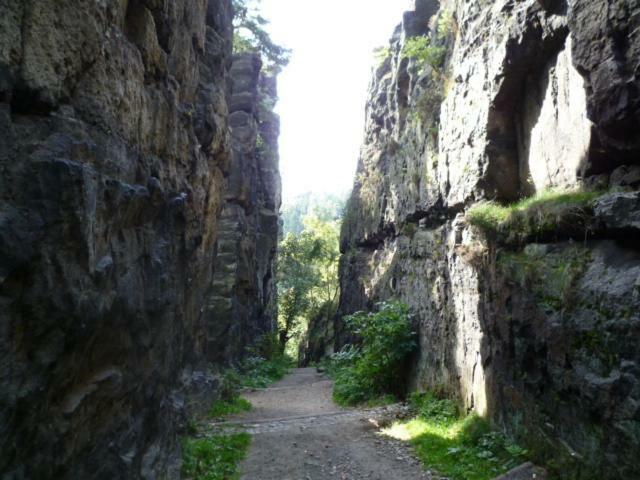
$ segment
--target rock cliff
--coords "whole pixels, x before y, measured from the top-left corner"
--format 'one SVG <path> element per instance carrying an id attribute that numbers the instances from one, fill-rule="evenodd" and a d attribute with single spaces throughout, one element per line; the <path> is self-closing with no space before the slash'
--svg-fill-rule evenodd
<path id="1" fill-rule="evenodd" d="M 241 357 L 245 346 L 262 335 L 275 331 L 277 318 L 277 304 L 275 282 L 276 253 L 279 234 L 279 212 L 281 200 L 280 178 L 278 168 L 278 149 L 279 119 L 272 111 L 277 95 L 275 79 L 261 73 L 261 60 L 257 54 L 235 55 L 231 71 L 232 89 L 229 119 L 231 130 L 233 160 L 230 171 L 224 206 L 220 217 L 213 288 L 206 314 L 211 343 L 210 359 L 217 362 L 228 362 Z"/>
<path id="2" fill-rule="evenodd" d="M 254 331 L 247 330 L 242 337 L 211 328 L 210 305 L 215 304 L 227 264 L 244 262 L 242 275 L 259 277 L 261 284 L 238 288 L 247 312 L 231 312 L 230 323 L 238 316 L 244 328 L 255 320 L 259 332 L 269 328 L 273 307 L 273 246 L 277 240 L 278 179 L 276 154 L 257 163 L 251 160 L 251 128 L 242 127 L 242 82 L 256 77 L 260 62 L 244 58 L 231 67 L 232 8 L 230 0 L 29 1 L 11 0 L 0 3 L 0 346 L 0 476 L 4 479 L 175 478 L 179 477 L 179 437 L 191 400 L 215 391 L 216 381 L 208 372 L 208 361 L 220 359 L 221 337 L 231 335 L 234 348 L 224 355 L 237 355 Z M 264 131 L 265 143 L 274 146 L 278 122 L 270 116 L 259 117 L 249 111 Z M 242 228 L 243 257 L 225 257 L 231 229 Z M 249 213 L 227 214 L 234 199 Z M 273 89 L 272 80 L 262 79 L 265 90 Z M 238 71 L 250 68 L 246 80 Z"/>
<path id="3" fill-rule="evenodd" d="M 419 328 L 420 350 L 410 377 L 414 388 L 445 391 L 522 439 L 540 459 L 579 478 L 634 478 L 640 474 L 636 459 L 640 453 L 640 265 L 638 210 L 640 194 L 638 65 L 640 7 L 635 1 L 447 1 L 416 0 L 414 10 L 406 13 L 374 73 L 367 108 L 365 137 L 341 238 L 341 316 L 372 305 L 377 300 L 396 297 L 410 305 Z M 541 234 L 524 234 L 516 240 L 470 225 L 468 209 L 487 199 L 507 204 L 553 188 L 592 190 L 596 199 L 573 212 L 579 217 L 554 217 Z M 432 40 L 427 61 L 407 58 L 402 49 L 409 39 L 427 35 Z M 337 318 L 338 345 L 351 340 Z"/>

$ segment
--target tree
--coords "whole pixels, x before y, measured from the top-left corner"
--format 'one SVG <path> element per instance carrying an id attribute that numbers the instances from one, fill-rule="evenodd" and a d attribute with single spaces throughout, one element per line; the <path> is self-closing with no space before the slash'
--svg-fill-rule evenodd
<path id="1" fill-rule="evenodd" d="M 233 44 L 235 53 L 245 52 L 249 51 L 259 53 L 262 55 L 266 70 L 277 73 L 288 64 L 290 58 L 291 50 L 277 44 L 273 42 L 265 27 L 269 22 L 258 13 L 257 5 L 261 0 L 233 0 L 234 16 L 234 33 Z"/>
<path id="2" fill-rule="evenodd" d="M 283 350 L 291 339 L 301 337 L 310 318 L 321 311 L 335 310 L 339 291 L 338 280 L 338 262 L 339 256 L 338 243 L 339 221 L 327 222 L 314 215 L 310 215 L 304 220 L 305 228 L 300 234 L 288 233 L 280 245 L 278 265 L 279 321 L 279 333 L 280 345 Z"/>

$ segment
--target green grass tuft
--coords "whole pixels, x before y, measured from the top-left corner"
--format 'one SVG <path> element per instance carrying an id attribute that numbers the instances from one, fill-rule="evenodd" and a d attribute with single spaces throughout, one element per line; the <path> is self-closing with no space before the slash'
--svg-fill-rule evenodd
<path id="1" fill-rule="evenodd" d="M 182 477 L 186 480 L 234 480 L 239 478 L 238 464 L 245 457 L 252 438 L 248 433 L 240 433 L 231 435 L 215 435 L 203 438 L 186 438 L 183 443 L 183 456 Z"/>
<path id="2" fill-rule="evenodd" d="M 236 396 L 229 400 L 219 400 L 214 403 L 209 412 L 209 416 L 213 418 L 222 419 L 229 415 L 231 415 L 251 410 L 253 408 L 251 403 L 245 399 L 239 396 Z"/>
<path id="3" fill-rule="evenodd" d="M 588 223 L 593 202 L 604 193 L 596 191 L 569 191 L 547 190 L 530 197 L 509 205 L 502 205 L 492 201 L 481 202 L 470 208 L 466 215 L 468 222 L 488 233 L 500 236 L 504 240 L 508 242 L 519 242 L 533 236 L 548 234 L 560 229 L 564 228 L 570 231 L 586 231 L 589 227 Z"/>
<path id="4" fill-rule="evenodd" d="M 501 433 L 492 430 L 488 422 L 476 415 L 462 416 L 453 402 L 446 399 L 439 399 L 432 395 L 413 395 L 411 404 L 418 414 L 414 420 L 399 422 L 384 431 L 387 435 L 400 439 L 410 441 L 413 445 L 417 454 L 425 465 L 454 480 L 489 480 L 509 470 L 526 460 L 527 452 Z"/>

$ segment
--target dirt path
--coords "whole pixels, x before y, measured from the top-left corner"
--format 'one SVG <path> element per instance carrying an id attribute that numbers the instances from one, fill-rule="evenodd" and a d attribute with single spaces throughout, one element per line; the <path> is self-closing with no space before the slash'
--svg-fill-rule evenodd
<path id="1" fill-rule="evenodd" d="M 395 480 L 434 479 L 439 478 L 425 471 L 406 445 L 379 435 L 373 421 L 390 414 L 391 408 L 363 410 L 344 409 L 336 405 L 331 398 L 332 382 L 311 368 L 295 370 L 282 380 L 266 390 L 251 392 L 242 395 L 254 405 L 253 411 L 229 419 L 253 435 L 253 442 L 248 456 L 241 466 L 244 480 L 322 480 L 326 479 L 351 480 Z"/>

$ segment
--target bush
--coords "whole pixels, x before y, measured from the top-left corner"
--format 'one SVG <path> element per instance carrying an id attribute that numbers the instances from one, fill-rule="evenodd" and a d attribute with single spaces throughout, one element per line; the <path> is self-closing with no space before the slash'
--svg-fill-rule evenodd
<path id="1" fill-rule="evenodd" d="M 405 386 L 403 380 L 405 376 L 404 368 L 409 355 L 413 352 L 417 345 L 415 332 L 410 321 L 407 306 L 398 302 L 381 302 L 379 306 L 379 311 L 375 313 L 359 312 L 345 318 L 348 327 L 363 340 L 361 348 L 357 353 L 350 351 L 348 360 L 351 364 L 337 369 L 335 377 L 334 398 L 339 404 L 352 405 L 364 402 L 386 394 L 400 396 L 404 394 Z"/>
<path id="2" fill-rule="evenodd" d="M 413 409 L 417 412 L 418 416 L 424 419 L 429 419 L 438 423 L 444 423 L 456 419 L 459 414 L 458 408 L 454 402 L 448 399 L 440 399 L 432 394 L 425 394 L 413 393 L 410 403 Z"/>
<path id="3" fill-rule="evenodd" d="M 289 370 L 293 366 L 293 362 L 287 355 L 280 355 L 269 360 L 263 357 L 255 356 L 249 357 L 243 362 L 242 369 L 243 379 L 242 386 L 252 388 L 265 388 L 270 384 L 282 378 Z"/>
<path id="4" fill-rule="evenodd" d="M 403 48 L 403 56 L 409 58 L 413 58 L 423 63 L 429 64 L 434 70 L 439 71 L 441 70 L 444 64 L 447 52 L 446 47 L 433 45 L 430 38 L 426 36 L 408 38 Z"/>

